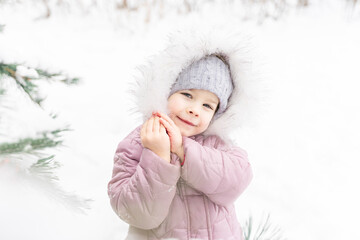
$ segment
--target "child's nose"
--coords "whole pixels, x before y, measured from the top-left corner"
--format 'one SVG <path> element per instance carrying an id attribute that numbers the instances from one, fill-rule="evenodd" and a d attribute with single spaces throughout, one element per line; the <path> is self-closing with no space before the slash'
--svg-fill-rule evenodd
<path id="1" fill-rule="evenodd" d="M 189 114 L 193 115 L 197 117 L 199 116 L 199 114 L 198 110 L 194 107 L 189 107 L 187 110 Z"/>

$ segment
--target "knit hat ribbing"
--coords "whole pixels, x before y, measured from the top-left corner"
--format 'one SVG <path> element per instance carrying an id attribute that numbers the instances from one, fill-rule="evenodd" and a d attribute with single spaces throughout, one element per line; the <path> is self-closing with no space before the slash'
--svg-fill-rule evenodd
<path id="1" fill-rule="evenodd" d="M 178 91 L 186 89 L 200 89 L 207 90 L 215 94 L 219 99 L 219 106 L 218 110 L 214 116 L 214 119 L 218 118 L 221 114 L 225 112 L 227 106 L 228 100 L 233 90 L 233 84 L 231 78 L 229 67 L 221 60 L 217 57 L 213 55 L 209 55 L 193 63 L 182 71 L 179 75 L 176 81 L 172 87 L 170 93 L 170 95 Z"/>

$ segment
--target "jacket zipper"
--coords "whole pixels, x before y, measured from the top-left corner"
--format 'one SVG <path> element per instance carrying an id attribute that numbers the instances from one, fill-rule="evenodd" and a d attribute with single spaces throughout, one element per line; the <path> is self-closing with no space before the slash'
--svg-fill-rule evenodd
<path id="1" fill-rule="evenodd" d="M 205 198 L 205 196 L 203 196 L 203 199 L 205 208 L 206 220 L 208 232 L 208 238 L 209 240 L 213 240 L 212 233 L 210 218 L 209 213 L 208 204 Z"/>
<path id="2" fill-rule="evenodd" d="M 184 193 L 183 192 L 184 190 L 183 185 L 183 181 L 180 177 L 179 185 L 180 195 L 181 199 L 184 201 L 187 223 L 187 239 L 189 240 L 191 236 L 191 230 L 190 226 L 191 226 L 190 222 L 190 218 L 188 206 L 187 199 Z"/>

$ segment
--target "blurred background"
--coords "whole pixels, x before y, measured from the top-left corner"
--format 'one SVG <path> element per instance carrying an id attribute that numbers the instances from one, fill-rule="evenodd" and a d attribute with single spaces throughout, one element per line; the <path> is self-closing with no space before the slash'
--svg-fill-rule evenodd
<path id="1" fill-rule="evenodd" d="M 360 239 L 358 228 L 359 207 L 360 127 L 360 75 L 359 71 L 360 41 L 360 3 L 356 0 L 183 0 L 177 1 L 151 0 L 0 0 L 0 240 L 27 239 L 83 239 L 106 240 L 125 239 L 128 225 L 121 221 L 111 209 L 107 194 L 107 184 L 111 177 L 113 158 L 117 144 L 134 128 L 142 123 L 137 116 L 131 115 L 129 111 L 134 105 L 127 89 L 137 73 L 136 67 L 145 63 L 149 57 L 165 47 L 167 35 L 183 24 L 204 20 L 226 21 L 237 29 L 242 29 L 250 36 L 257 79 L 266 85 L 263 108 L 259 110 L 259 123 L 244 130 L 241 135 L 234 136 L 239 145 L 247 150 L 254 172 L 254 179 L 249 187 L 236 202 L 239 222 L 243 225 L 248 239 L 268 240 L 272 239 L 311 240 Z"/>

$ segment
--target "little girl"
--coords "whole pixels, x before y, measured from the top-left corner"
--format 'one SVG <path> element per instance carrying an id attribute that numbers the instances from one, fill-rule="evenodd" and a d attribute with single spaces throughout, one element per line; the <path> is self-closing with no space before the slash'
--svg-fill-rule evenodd
<path id="1" fill-rule="evenodd" d="M 225 33 L 221 29 L 204 31 L 191 30 L 180 32 L 171 39 L 168 48 L 150 61 L 149 66 L 142 68 L 143 77 L 138 79 L 137 102 L 139 110 L 144 116 L 144 123 L 129 134 L 118 146 L 115 154 L 112 178 L 108 185 L 108 192 L 112 208 L 121 219 L 130 225 L 127 239 L 178 239 L 243 240 L 243 234 L 237 219 L 234 202 L 249 184 L 252 178 L 252 171 L 245 151 L 232 145 L 227 137 L 241 122 L 241 114 L 248 114 L 242 106 L 248 95 L 245 88 L 247 80 L 243 68 L 246 63 L 241 54 L 241 47 L 238 36 Z"/>

